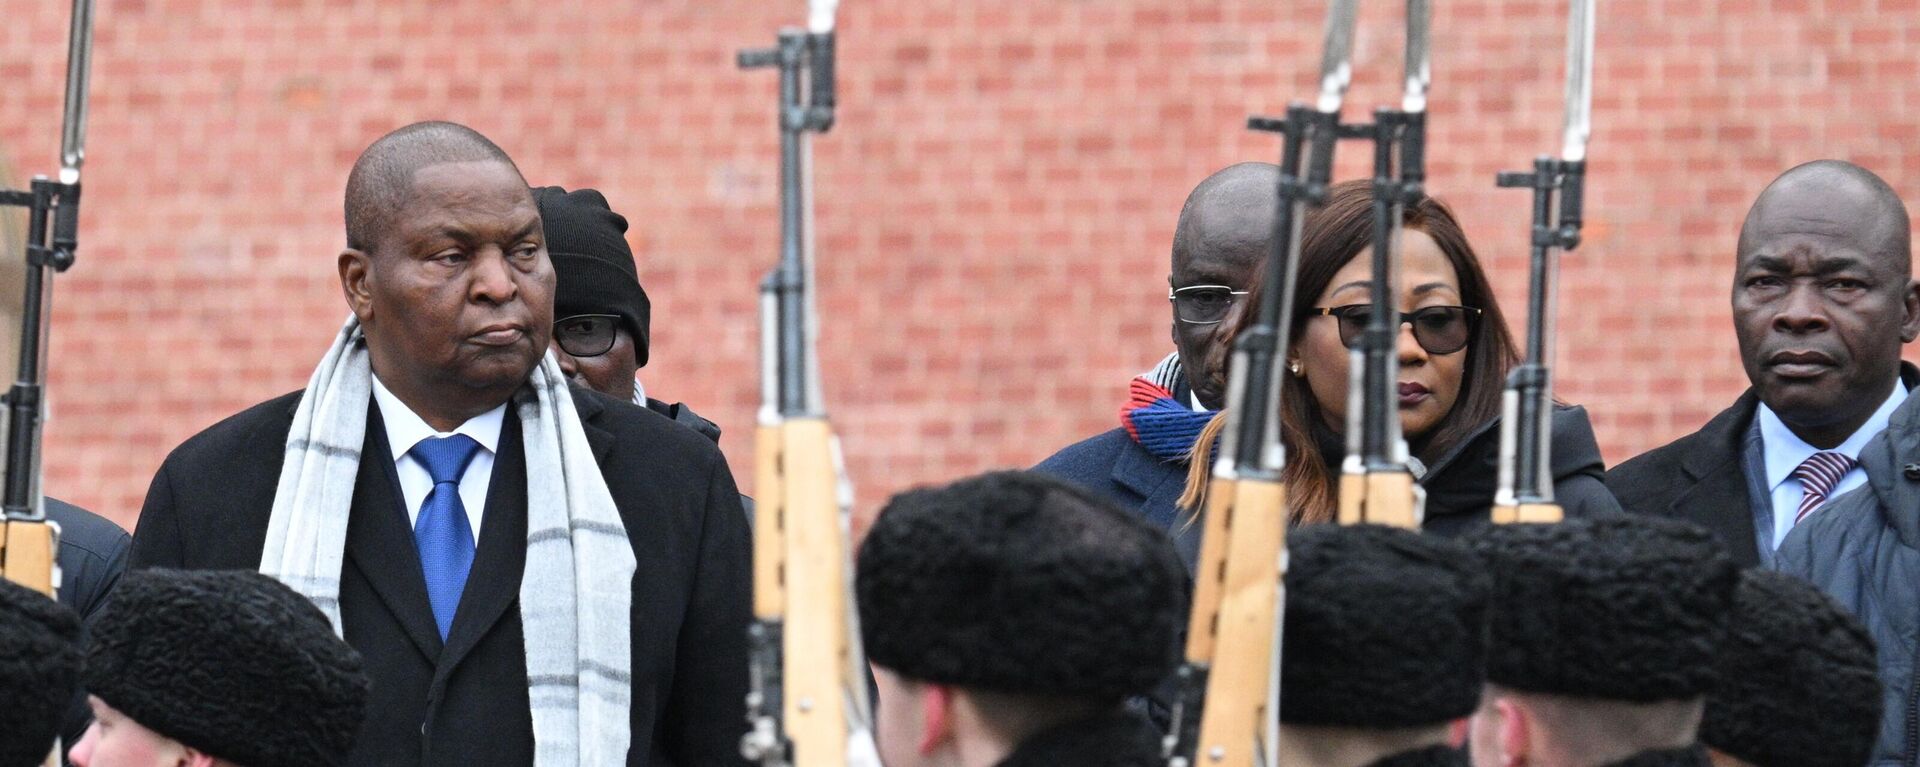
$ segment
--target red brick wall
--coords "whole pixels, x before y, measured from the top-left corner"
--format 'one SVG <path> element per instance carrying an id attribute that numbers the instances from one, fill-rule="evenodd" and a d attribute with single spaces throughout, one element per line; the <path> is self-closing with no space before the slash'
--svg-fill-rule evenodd
<path id="1" fill-rule="evenodd" d="M 600 187 L 626 215 L 657 317 L 653 363 L 642 376 L 653 393 L 687 402 L 727 428 L 726 450 L 745 480 L 756 391 L 754 285 L 776 252 L 776 177 L 771 74 L 733 70 L 735 48 L 769 43 L 776 27 L 802 19 L 801 0 L 593 0 L 589 2 L 298 0 L 101 0 L 81 263 L 57 286 L 47 489 L 132 525 L 149 477 L 173 444 L 241 407 L 302 385 L 345 311 L 331 264 L 340 244 L 340 190 L 353 156 L 379 133 L 419 118 L 468 122 L 506 147 L 534 183 Z M 963 3 L 848 0 L 843 8 L 841 123 L 816 149 L 826 391 L 866 508 L 906 485 L 1037 461 L 1059 446 L 1112 425 L 1125 380 L 1169 351 L 1164 285 L 1169 233 L 1186 190 L 1213 168 L 1277 156 L 1275 140 L 1242 130 L 1243 117 L 1307 95 L 1317 58 L 1322 3 L 1239 0 L 973 0 Z M 1920 191 L 1920 153 L 1902 151 L 1920 127 L 1920 0 L 1604 0 L 1601 8 L 1588 243 L 1562 272 L 1561 396 L 1592 407 L 1608 459 L 1616 461 L 1696 427 L 1741 389 L 1726 300 L 1735 227 L 1751 196 L 1777 171 L 1805 159 L 1844 156 L 1878 170 L 1907 195 Z M 1564 3 L 1557 0 L 1447 0 L 1436 14 L 1431 187 L 1458 208 L 1516 315 L 1524 261 L 1525 193 L 1493 188 L 1492 174 L 1557 147 Z M 0 160 L 23 173 L 54 169 L 67 8 L 56 0 L 0 0 Z M 1352 114 L 1390 99 L 1400 57 L 1395 3 L 1368 3 Z"/>

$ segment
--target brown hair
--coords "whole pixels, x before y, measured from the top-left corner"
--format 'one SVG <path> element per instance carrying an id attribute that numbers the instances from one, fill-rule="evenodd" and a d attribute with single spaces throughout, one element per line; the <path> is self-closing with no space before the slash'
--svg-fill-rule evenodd
<path id="1" fill-rule="evenodd" d="M 1429 235 L 1451 264 L 1460 283 L 1463 304 L 1483 311 L 1468 347 L 1459 397 L 1424 441 L 1417 457 L 1430 464 L 1500 413 L 1504 379 L 1520 358 L 1480 261 L 1448 206 L 1424 194 L 1404 209 L 1403 226 Z M 1294 296 L 1296 309 L 1307 307 L 1322 294 L 1340 269 L 1371 246 L 1373 233 L 1372 188 L 1370 181 L 1356 180 L 1333 185 L 1325 205 L 1309 209 L 1302 226 L 1300 261 Z M 1325 465 L 1313 434 L 1326 428 L 1317 402 L 1299 380 L 1290 380 L 1282 389 L 1281 437 L 1289 458 L 1282 478 L 1288 489 L 1290 518 L 1294 523 L 1332 521 L 1338 495 L 1332 480 L 1333 468 Z M 1224 428 L 1224 416 L 1217 416 L 1198 438 L 1191 457 L 1187 487 L 1179 501 L 1181 507 L 1196 511 L 1204 500 L 1214 440 Z M 1229 355 L 1233 338 L 1253 321 L 1264 281 L 1256 278 L 1244 309 L 1217 331 L 1222 335 L 1210 354 Z M 1299 342 L 1306 323 L 1296 321 L 1291 328 L 1290 347 Z M 1225 376 L 1226 365 L 1212 366 Z"/>

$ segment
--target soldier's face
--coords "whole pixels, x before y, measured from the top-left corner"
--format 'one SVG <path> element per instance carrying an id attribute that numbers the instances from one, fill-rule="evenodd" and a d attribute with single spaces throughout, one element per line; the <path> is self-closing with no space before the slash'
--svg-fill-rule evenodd
<path id="1" fill-rule="evenodd" d="M 95 697 L 89 695 L 89 703 L 95 719 L 83 738 L 70 749 L 69 760 L 77 767 L 175 767 L 179 765 L 206 767 L 212 764 L 213 759 L 149 729 Z"/>

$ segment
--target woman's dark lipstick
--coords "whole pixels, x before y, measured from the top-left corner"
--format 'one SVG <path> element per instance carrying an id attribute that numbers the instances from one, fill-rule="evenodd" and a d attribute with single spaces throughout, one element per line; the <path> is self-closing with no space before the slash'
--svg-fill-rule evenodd
<path id="1" fill-rule="evenodd" d="M 1422 384 L 1410 382 L 1401 382 L 1398 386 L 1398 395 L 1400 407 L 1410 407 L 1415 406 L 1424 401 L 1431 396 L 1430 391 Z"/>

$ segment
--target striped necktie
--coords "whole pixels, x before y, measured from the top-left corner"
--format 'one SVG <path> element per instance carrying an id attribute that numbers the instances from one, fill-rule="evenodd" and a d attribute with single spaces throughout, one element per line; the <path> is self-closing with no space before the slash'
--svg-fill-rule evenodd
<path id="1" fill-rule="evenodd" d="M 1803 496 L 1794 519 L 1796 525 L 1826 501 L 1829 494 L 1839 482 L 1856 464 L 1855 459 L 1837 452 L 1823 451 L 1814 454 L 1796 468 L 1790 476 L 1800 481 L 1803 488 Z"/>

